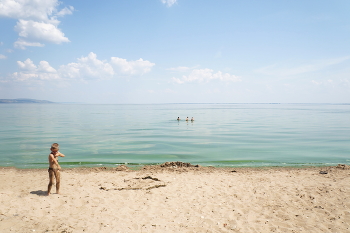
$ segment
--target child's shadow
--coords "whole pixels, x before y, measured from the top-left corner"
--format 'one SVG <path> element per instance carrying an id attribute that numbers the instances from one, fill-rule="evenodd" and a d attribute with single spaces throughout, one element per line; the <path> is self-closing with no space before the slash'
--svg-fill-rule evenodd
<path id="1" fill-rule="evenodd" d="M 29 193 L 34 194 L 35 194 L 39 196 L 47 196 L 47 191 L 39 190 L 37 191 L 32 191 Z"/>

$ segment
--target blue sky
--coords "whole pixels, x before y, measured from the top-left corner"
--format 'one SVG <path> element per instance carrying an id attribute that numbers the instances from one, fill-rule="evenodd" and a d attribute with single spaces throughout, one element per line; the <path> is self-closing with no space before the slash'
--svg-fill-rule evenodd
<path id="1" fill-rule="evenodd" d="M 350 103 L 350 0 L 273 1 L 203 0 L 120 0 L 112 1 L 0 0 L 0 98 L 29 98 L 62 102 L 76 102 L 110 104 L 145 103 Z"/>

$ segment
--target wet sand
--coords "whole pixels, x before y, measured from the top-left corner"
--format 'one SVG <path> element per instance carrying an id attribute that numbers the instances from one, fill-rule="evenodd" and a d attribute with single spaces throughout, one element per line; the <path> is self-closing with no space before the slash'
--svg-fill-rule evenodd
<path id="1" fill-rule="evenodd" d="M 21 170 L 12 168 L 0 168 L 0 232 L 149 232 L 307 232 L 350 232 L 350 166 L 298 168 L 222 168 L 200 167 L 181 167 L 181 164 L 169 164 L 165 167 L 155 166 L 147 166 L 135 171 L 123 166 L 115 168 L 91 168 L 63 169 L 61 173 L 61 195 L 55 194 L 55 186 L 52 190 L 53 194 L 47 196 L 48 173 L 46 169 Z"/>

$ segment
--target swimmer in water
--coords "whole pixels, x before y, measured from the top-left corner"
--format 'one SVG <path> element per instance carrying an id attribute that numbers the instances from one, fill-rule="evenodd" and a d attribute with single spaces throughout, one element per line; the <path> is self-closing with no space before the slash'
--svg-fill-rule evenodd
<path id="1" fill-rule="evenodd" d="M 191 122 L 195 121 L 194 120 L 193 116 L 191 119 Z"/>
<path id="2" fill-rule="evenodd" d="M 188 121 L 189 120 L 187 116 L 186 121 Z"/>
<path id="3" fill-rule="evenodd" d="M 180 121 L 181 120 L 178 116 L 177 120 Z"/>

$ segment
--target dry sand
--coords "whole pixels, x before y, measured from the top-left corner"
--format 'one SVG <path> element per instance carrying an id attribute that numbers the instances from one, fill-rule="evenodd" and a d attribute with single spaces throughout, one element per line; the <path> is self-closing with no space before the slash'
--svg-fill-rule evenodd
<path id="1" fill-rule="evenodd" d="M 46 169 L 22 170 L 11 168 L 0 168 L 0 232 L 133 232 L 290 232 L 350 232 L 350 171 L 348 167 L 298 168 L 233 168 L 229 169 L 194 167 L 169 167 L 149 166 L 137 171 L 129 171 L 122 167 L 110 169 L 97 168 L 83 169 L 62 169 L 61 194 L 46 195 L 48 180 L 48 173 Z M 328 174 L 319 174 L 325 170 Z"/>

